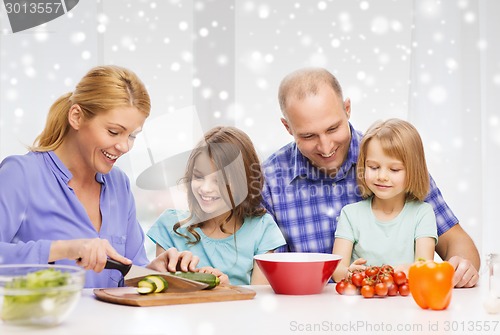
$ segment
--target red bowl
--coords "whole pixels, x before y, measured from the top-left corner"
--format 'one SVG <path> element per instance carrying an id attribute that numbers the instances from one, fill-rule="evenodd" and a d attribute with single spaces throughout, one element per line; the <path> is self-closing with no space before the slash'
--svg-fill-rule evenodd
<path id="1" fill-rule="evenodd" d="M 254 256 L 256 262 L 266 277 L 270 284 L 276 294 L 301 295 L 317 294 L 321 293 L 336 268 L 342 257 L 338 255 L 322 253 L 268 253 Z"/>

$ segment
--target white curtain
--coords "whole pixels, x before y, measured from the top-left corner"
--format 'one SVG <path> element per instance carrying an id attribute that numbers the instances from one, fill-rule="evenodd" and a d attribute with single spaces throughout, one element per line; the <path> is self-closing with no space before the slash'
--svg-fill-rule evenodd
<path id="1" fill-rule="evenodd" d="M 295 2 L 285 9 L 278 10 L 271 3 L 239 7 L 237 20 L 243 28 L 237 32 L 237 55 L 246 62 L 238 67 L 237 88 L 239 105 L 249 118 L 248 123 L 241 117 L 236 123 L 251 133 L 258 143 L 264 157 L 281 145 L 291 140 L 279 123 L 279 111 L 276 100 L 276 89 L 282 77 L 292 69 L 304 66 L 324 66 L 337 75 L 343 86 L 345 95 L 353 101 L 351 121 L 356 128 L 364 131 L 374 120 L 395 117 L 407 119 L 418 128 L 424 141 L 427 163 L 445 198 L 459 219 L 461 224 L 474 240 L 483 258 L 489 252 L 500 252 L 500 230 L 495 209 L 500 181 L 496 172 L 499 162 L 500 128 L 498 110 L 500 95 L 500 42 L 498 37 L 500 2 L 492 0 L 459 0 L 455 1 L 415 0 L 411 1 L 343 1 Z M 272 115 L 272 122 L 251 124 L 262 115 Z M 250 25 L 258 15 L 269 19 L 261 20 L 258 27 Z M 279 54 L 272 62 L 266 62 L 265 56 Z M 260 95 L 271 88 L 273 94 Z"/>
<path id="2" fill-rule="evenodd" d="M 500 232 L 495 208 L 499 179 L 496 172 L 500 157 L 499 144 L 498 106 L 500 102 L 500 41 L 497 32 L 500 27 L 497 17 L 500 12 L 500 2 L 484 0 L 480 1 L 413 1 L 414 29 L 412 36 L 412 51 L 409 83 L 409 110 L 408 119 L 418 126 L 426 143 L 427 155 L 432 173 L 463 226 L 476 242 L 483 257 L 487 252 L 500 251 Z"/>

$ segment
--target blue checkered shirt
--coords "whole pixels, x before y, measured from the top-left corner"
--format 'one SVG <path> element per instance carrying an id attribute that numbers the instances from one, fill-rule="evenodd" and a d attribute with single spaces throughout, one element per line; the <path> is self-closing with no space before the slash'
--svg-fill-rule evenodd
<path id="1" fill-rule="evenodd" d="M 300 153 L 295 142 L 289 143 L 270 156 L 263 164 L 263 170 L 265 181 L 263 192 L 263 204 L 279 225 L 287 242 L 286 246 L 280 247 L 278 251 L 331 253 L 338 219 L 343 206 L 362 200 L 356 181 L 356 165 L 362 133 L 358 132 L 350 125 L 352 137 L 347 157 L 335 176 L 331 178 L 312 165 L 309 160 Z M 433 206 L 436 217 L 438 232 L 439 236 L 459 222 L 446 203 L 437 186 L 431 176 L 431 188 L 426 201 Z"/>

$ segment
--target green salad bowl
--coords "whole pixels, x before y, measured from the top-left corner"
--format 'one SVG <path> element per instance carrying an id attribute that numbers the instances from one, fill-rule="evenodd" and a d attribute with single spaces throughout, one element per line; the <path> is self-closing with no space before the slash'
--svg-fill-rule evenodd
<path id="1" fill-rule="evenodd" d="M 73 266 L 55 265 L 14 264 L 10 265 L 0 265 L 0 319 L 6 324 L 49 327 L 57 325 L 64 321 L 74 308 L 80 298 L 85 281 L 85 271 L 81 268 Z"/>

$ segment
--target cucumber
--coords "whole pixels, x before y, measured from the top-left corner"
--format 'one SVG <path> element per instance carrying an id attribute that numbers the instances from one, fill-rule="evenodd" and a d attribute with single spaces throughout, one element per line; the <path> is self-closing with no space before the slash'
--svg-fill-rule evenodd
<path id="1" fill-rule="evenodd" d="M 137 289 L 138 293 L 143 295 L 153 293 L 161 293 L 167 290 L 168 286 L 168 283 L 163 277 L 154 275 L 149 275 L 142 279 L 138 283 L 138 287 Z"/>
<path id="2" fill-rule="evenodd" d="M 137 292 L 142 295 L 146 295 L 152 293 L 153 293 L 153 291 L 152 287 L 146 286 L 141 286 L 137 287 Z"/>
<path id="3" fill-rule="evenodd" d="M 168 288 L 168 282 L 164 277 L 155 275 L 149 275 L 141 279 L 138 283 L 137 292 L 142 295 L 165 292 Z M 220 279 L 216 276 L 212 274 L 195 272 L 180 272 L 170 273 L 178 277 L 179 277 L 196 281 L 207 284 L 209 286 L 204 289 L 212 289 L 220 284 Z"/>
<path id="4" fill-rule="evenodd" d="M 156 282 L 148 278 L 143 278 L 138 282 L 138 286 L 137 290 L 139 294 L 147 294 L 154 293 L 156 290 L 157 289 Z"/>
<path id="5" fill-rule="evenodd" d="M 209 286 L 208 287 L 204 289 L 212 289 L 219 285 L 220 283 L 220 279 L 216 276 L 212 274 L 207 273 L 193 272 L 183 272 L 179 271 L 174 273 L 172 272 L 171 274 L 176 276 L 179 277 L 196 281 L 207 284 Z"/>
<path id="6" fill-rule="evenodd" d="M 168 288 L 168 283 L 166 279 L 161 276 L 154 275 L 150 275 L 145 277 L 145 279 L 148 279 L 153 281 L 156 285 L 156 290 L 153 292 L 156 293 L 160 293 L 166 291 Z"/>

